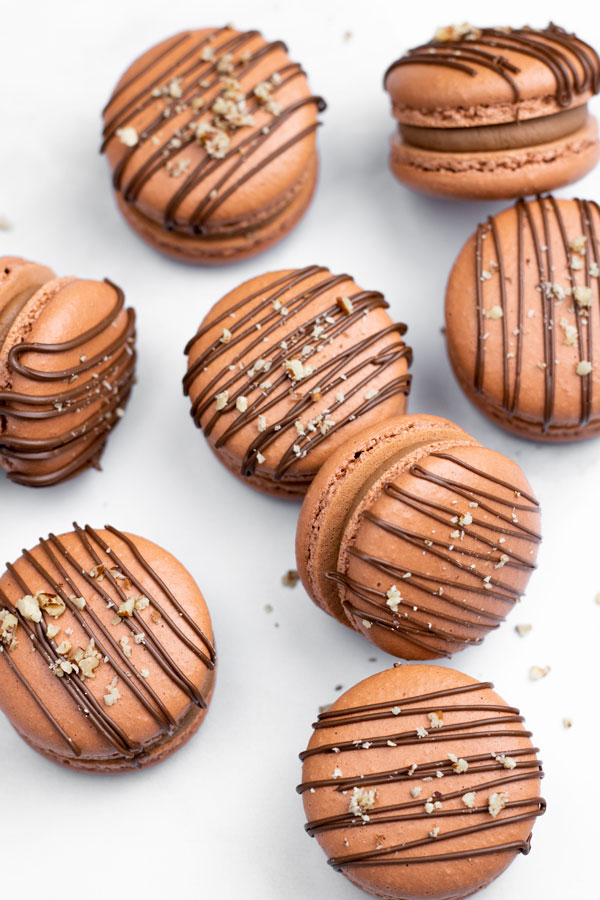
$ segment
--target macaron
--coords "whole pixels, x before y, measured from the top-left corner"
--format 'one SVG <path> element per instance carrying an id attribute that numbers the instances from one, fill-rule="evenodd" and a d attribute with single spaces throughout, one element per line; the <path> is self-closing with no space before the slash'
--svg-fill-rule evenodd
<path id="1" fill-rule="evenodd" d="M 98 467 L 108 435 L 123 415 L 134 380 L 135 356 L 135 313 L 126 307 L 122 290 L 107 279 L 103 282 L 73 277 L 58 278 L 51 269 L 19 257 L 0 257 L 0 468 L 6 469 L 9 480 L 34 487 L 46 487 L 65 481 L 90 466 Z"/>
<path id="2" fill-rule="evenodd" d="M 104 111 L 103 149 L 110 165 L 117 205 L 130 226 L 155 249 L 186 262 L 205 264 L 224 263 L 254 255 L 280 240 L 295 226 L 308 207 L 316 185 L 318 166 L 316 139 L 319 112 L 326 108 L 323 99 L 311 93 L 303 68 L 289 58 L 285 44 L 279 40 L 268 42 L 255 30 L 240 32 L 229 26 L 183 31 L 146 51 L 122 74 Z"/>
<path id="3" fill-rule="evenodd" d="M 600 433 L 600 359 L 596 350 L 600 344 L 600 208 L 595 201 L 556 199 L 552 196 L 541 196 L 531 201 L 522 200 L 478 226 L 461 251 L 450 274 L 446 294 L 446 340 L 449 357 L 458 382 L 471 401 L 493 421 L 518 435 L 540 441 L 575 441 Z"/>
<path id="4" fill-rule="evenodd" d="M 411 349 L 403 341 L 406 325 L 394 323 L 387 312 L 388 304 L 379 291 L 361 289 L 348 274 L 334 275 L 327 268 L 315 265 L 260 275 L 244 283 L 216 303 L 186 347 L 188 370 L 184 380 L 184 392 L 190 396 L 192 417 L 223 464 L 245 482 L 266 493 L 293 498 L 302 497 L 320 466 L 343 441 L 383 417 L 404 413 L 410 386 Z"/>
<path id="5" fill-rule="evenodd" d="M 398 127 L 391 139 L 390 167 L 395 176 L 408 187 L 425 193 L 468 199 L 515 197 L 553 189 L 577 180 L 597 165 L 600 149 L 596 119 L 587 112 L 588 100 L 600 91 L 600 58 L 591 46 L 553 23 L 542 29 L 477 27 L 466 24 L 438 28 L 432 40 L 408 51 L 388 68 L 384 80 Z"/>
<path id="6" fill-rule="evenodd" d="M 24 741 L 49 760 L 76 771 L 110 774 L 139 770 L 160 762 L 184 744 L 203 722 L 213 690 L 216 660 L 209 614 L 200 590 L 186 569 L 168 552 L 147 540 L 107 526 L 103 530 L 75 524 L 73 533 L 51 535 L 7 567 L 0 581 L 0 707 Z"/>
<path id="7" fill-rule="evenodd" d="M 335 449 L 318 472 L 304 500 L 297 527 L 296 552 L 298 571 L 309 596 L 324 611 L 363 634 L 369 641 L 392 655 L 408 659 L 447 657 L 469 646 L 480 644 L 488 633 L 498 627 L 523 592 L 534 569 L 540 537 L 540 507 L 524 474 L 516 463 L 481 444 L 452 422 L 429 415 L 406 415 L 373 424 Z"/>
<path id="8" fill-rule="evenodd" d="M 481 682 L 453 669 L 422 665 L 401 665 L 372 676 L 346 691 L 330 708 L 319 715 L 306 750 L 300 755 L 303 762 L 301 792 L 307 819 L 306 831 L 316 838 L 332 866 L 354 884 L 377 897 L 389 900 L 444 900 L 467 897 L 494 881 L 519 854 L 529 854 L 532 827 L 547 805 L 539 793 L 543 769 L 518 709 L 507 704 L 494 690 L 491 682 Z"/>

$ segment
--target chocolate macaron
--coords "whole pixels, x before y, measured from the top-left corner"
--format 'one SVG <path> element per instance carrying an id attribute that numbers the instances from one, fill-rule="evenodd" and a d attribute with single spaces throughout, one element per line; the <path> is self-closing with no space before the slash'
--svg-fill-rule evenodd
<path id="1" fill-rule="evenodd" d="M 544 441 L 575 441 L 600 433 L 600 208 L 594 201 L 556 199 L 552 196 L 542 196 L 530 201 L 521 200 L 477 228 L 460 253 L 450 275 L 446 295 L 446 336 L 449 358 L 459 383 L 472 402 L 497 424 L 524 437 Z"/>
<path id="2" fill-rule="evenodd" d="M 342 442 L 373 422 L 405 411 L 410 379 L 411 350 L 402 340 L 407 326 L 394 323 L 387 312 L 388 305 L 381 292 L 361 289 L 348 274 L 336 275 L 317 265 L 260 275 L 244 283 L 220 300 L 207 315 L 194 338 L 187 344 L 188 369 L 183 386 L 192 403 L 191 415 L 226 468 L 263 492 L 294 498 L 303 496 L 320 466 Z"/>
<path id="3" fill-rule="evenodd" d="M 369 677 L 344 693 L 329 709 L 319 715 L 306 751 L 301 754 L 303 782 L 299 787 L 308 823 L 305 830 L 316 839 L 329 858 L 329 864 L 356 885 L 375 896 L 392 900 L 459 900 L 483 888 L 500 875 L 519 854 L 529 853 L 532 827 L 547 805 L 539 793 L 543 769 L 518 709 L 507 704 L 487 681 L 482 683 L 453 669 L 422 665 L 402 665 Z"/>
<path id="4" fill-rule="evenodd" d="M 324 611 L 358 631 L 386 652 L 407 659 L 428 659 L 450 655 L 482 641 L 490 631 L 497 628 L 523 592 L 534 568 L 540 536 L 540 509 L 520 466 L 498 453 L 484 447 L 455 424 L 431 415 L 401 416 L 369 427 L 333 451 L 314 479 L 301 509 L 296 540 L 297 564 L 301 579 L 312 600 Z"/>
<path id="5" fill-rule="evenodd" d="M 309 205 L 316 184 L 318 163 L 315 143 L 319 112 L 326 106 L 321 98 L 312 94 L 302 67 L 290 59 L 283 41 L 267 42 L 258 31 L 241 32 L 228 27 L 185 31 L 156 45 L 137 59 L 121 77 L 104 111 L 103 148 L 113 172 L 113 186 L 119 208 L 130 226 L 155 249 L 191 263 L 224 263 L 253 255 L 275 243 L 293 228 Z"/>
<path id="6" fill-rule="evenodd" d="M 74 525 L 74 532 L 49 537 L 8 567 L 0 582 L 0 707 L 24 740 L 46 758 L 74 770 L 101 773 L 118 773 L 137 770 L 158 763 L 184 744 L 202 722 L 212 695 L 216 662 L 209 614 L 203 596 L 189 573 L 171 554 L 145 539 L 122 532 L 110 526 L 99 530 Z"/>
<path id="7" fill-rule="evenodd" d="M 124 293 L 107 279 L 103 282 L 72 277 L 59 278 L 47 267 L 16 257 L 0 257 L 0 467 L 6 469 L 10 480 L 33 487 L 45 487 L 64 481 L 90 466 L 97 467 L 109 433 L 122 417 L 134 380 L 135 313 L 124 306 Z"/>
<path id="8" fill-rule="evenodd" d="M 422 192 L 462 198 L 508 198 L 553 189 L 579 179 L 595 166 L 600 155 L 597 122 L 587 111 L 588 100 L 600 90 L 600 59 L 595 50 L 581 39 L 551 23 L 545 28 L 481 28 L 465 24 L 438 29 L 430 42 L 411 49 L 389 67 L 384 78 L 398 128 L 391 140 L 390 168 L 399 180 L 408 186 Z"/>

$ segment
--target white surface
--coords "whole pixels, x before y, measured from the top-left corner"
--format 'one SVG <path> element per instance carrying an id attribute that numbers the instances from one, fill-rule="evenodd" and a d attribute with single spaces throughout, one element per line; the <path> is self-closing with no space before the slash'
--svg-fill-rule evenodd
<path id="1" fill-rule="evenodd" d="M 574 446 L 540 446 L 510 437 L 487 422 L 468 404 L 449 373 L 441 332 L 444 284 L 454 256 L 477 222 L 505 204 L 459 204 L 423 198 L 398 186 L 387 169 L 387 139 L 393 127 L 381 81 L 386 65 L 450 18 L 484 24 L 545 25 L 550 17 L 600 47 L 600 17 L 586 4 L 503 2 L 500 23 L 482 21 L 482 3 L 464 2 L 449 14 L 447 3 L 315 2 L 192 3 L 174 0 L 159 4 L 129 1 L 4 3 L 0 60 L 0 211 L 14 226 L 0 235 L 0 252 L 19 254 L 49 264 L 59 273 L 112 279 L 121 285 L 138 314 L 139 381 L 125 418 L 108 443 L 101 474 L 93 470 L 63 486 L 38 492 L 0 480 L 0 560 L 12 560 L 50 531 L 68 530 L 73 519 L 98 526 L 108 521 L 161 543 L 187 565 L 203 589 L 212 613 L 220 657 L 213 707 L 197 737 L 165 763 L 146 773 L 111 779 L 65 772 L 32 752 L 0 717 L 0 844 L 2 896 L 60 898 L 197 896 L 226 900 L 304 900 L 311 896 L 355 900 L 365 896 L 329 868 L 317 844 L 304 834 L 302 804 L 294 789 L 301 776 L 297 754 L 305 746 L 318 706 L 332 701 L 337 683 L 347 686 L 391 664 L 393 660 L 318 611 L 302 592 L 281 586 L 281 574 L 293 565 L 297 506 L 261 496 L 226 474 L 193 426 L 180 384 L 185 367 L 182 349 L 210 305 L 234 285 L 262 271 L 317 262 L 354 275 L 360 285 L 385 291 L 395 317 L 407 322 L 415 357 L 410 410 L 442 414 L 455 420 L 484 443 L 515 458 L 526 471 L 543 505 L 544 544 L 527 596 L 499 631 L 452 662 L 476 678 L 493 680 L 506 701 L 521 707 L 543 753 L 548 814 L 536 823 L 531 856 L 518 859 L 481 899 L 597 897 L 597 780 L 592 775 L 598 739 L 597 642 L 600 625 L 597 514 L 600 468 L 598 440 Z M 146 47 L 183 28 L 227 22 L 288 41 L 292 58 L 300 60 L 329 104 L 319 136 L 323 172 L 315 201 L 301 225 L 280 245 L 249 262 L 214 270 L 186 267 L 154 253 L 124 225 L 112 200 L 106 161 L 98 155 L 100 111 L 121 71 Z M 561 195 L 600 199 L 600 170 Z M 527 672 L 532 664 L 553 666 L 548 678 L 531 684 Z M 533 623 L 531 635 L 520 639 L 513 629 L 517 622 Z M 574 718 L 570 731 L 561 725 L 564 715 Z"/>

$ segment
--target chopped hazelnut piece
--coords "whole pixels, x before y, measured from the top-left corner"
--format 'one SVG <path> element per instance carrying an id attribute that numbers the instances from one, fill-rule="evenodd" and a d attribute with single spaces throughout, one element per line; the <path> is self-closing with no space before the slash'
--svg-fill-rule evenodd
<path id="1" fill-rule="evenodd" d="M 430 726 L 432 729 L 437 728 L 441 728 L 443 725 L 443 714 L 441 710 L 438 710 L 427 714 L 430 721 Z"/>
<path id="2" fill-rule="evenodd" d="M 532 666 L 529 673 L 531 681 L 536 681 L 546 676 L 550 671 L 550 666 L 541 667 L 539 666 Z"/>
<path id="3" fill-rule="evenodd" d="M 25 595 L 17 601 L 16 607 L 24 618 L 37 623 L 41 622 L 42 616 L 37 596 Z"/>
<path id="4" fill-rule="evenodd" d="M 505 792 L 493 792 L 488 799 L 488 810 L 491 816 L 494 818 L 504 809 L 508 800 L 508 794 Z"/>
<path id="5" fill-rule="evenodd" d="M 106 688 L 106 693 L 103 698 L 105 703 L 109 707 L 113 705 L 119 700 L 121 696 L 117 686 L 118 680 L 117 676 L 115 676 L 110 684 Z"/>
<path id="6" fill-rule="evenodd" d="M 434 35 L 434 40 L 440 42 L 452 42 L 464 40 L 478 40 L 481 36 L 481 29 L 480 29 L 465 22 L 465 23 L 437 28 Z"/>
<path id="7" fill-rule="evenodd" d="M 139 611 L 147 608 L 150 602 L 148 598 L 144 595 L 138 595 L 131 598 L 129 598 L 134 600 L 135 609 Z"/>
<path id="8" fill-rule="evenodd" d="M 367 789 L 359 787 L 355 787 L 349 803 L 349 812 L 356 816 L 360 816 L 365 823 L 370 820 L 366 812 L 374 807 L 377 794 L 376 788 Z"/>
<path id="9" fill-rule="evenodd" d="M 448 753 L 447 756 L 451 761 L 453 770 L 458 774 L 464 773 L 468 770 L 469 766 L 468 762 L 463 758 L 458 758 L 454 753 Z"/>
<path id="10" fill-rule="evenodd" d="M 585 255 L 587 239 L 584 235 L 580 235 L 572 239 L 569 243 L 569 247 L 573 252 L 581 255 Z"/>
<path id="11" fill-rule="evenodd" d="M 469 808 L 473 808 L 475 804 L 475 791 L 465 793 L 462 797 L 462 800 L 465 806 Z"/>
<path id="12" fill-rule="evenodd" d="M 282 584 L 287 587 L 291 587 L 292 588 L 296 586 L 300 578 L 299 573 L 295 570 L 288 570 L 282 577 Z"/>
<path id="13" fill-rule="evenodd" d="M 503 318 L 503 312 L 502 307 L 498 305 L 494 305 L 491 309 L 485 311 L 485 316 L 490 319 L 497 320 Z"/>
<path id="14" fill-rule="evenodd" d="M 591 362 L 586 360 L 582 360 L 576 364 L 576 371 L 577 375 L 581 376 L 585 376 L 591 373 L 593 368 Z"/>
<path id="15" fill-rule="evenodd" d="M 402 597 L 395 584 L 393 584 L 387 592 L 386 595 L 387 599 L 386 604 L 394 613 L 398 613 L 398 607 L 402 600 Z"/>
<path id="16" fill-rule="evenodd" d="M 0 612 L 0 644 L 7 647 L 10 650 L 14 650 L 19 642 L 15 639 L 15 634 L 18 624 L 18 620 L 16 616 L 3 608 Z"/>
<path id="17" fill-rule="evenodd" d="M 140 140 L 136 129 L 132 126 L 125 126 L 127 127 L 120 128 L 116 130 L 116 134 L 122 144 L 130 148 L 136 146 Z"/>
<path id="18" fill-rule="evenodd" d="M 578 285 L 573 288 L 573 295 L 580 307 L 590 307 L 592 304 L 593 296 L 591 287 L 582 285 Z"/>
<path id="19" fill-rule="evenodd" d="M 65 612 L 66 606 L 64 601 L 59 596 L 46 593 L 47 592 L 39 592 L 34 596 L 37 598 L 40 608 L 50 616 L 56 618 L 60 617 Z"/>
<path id="20" fill-rule="evenodd" d="M 353 312 L 353 304 L 349 297 L 341 296 L 336 299 L 336 304 L 344 314 L 349 315 Z"/>
<path id="21" fill-rule="evenodd" d="M 216 395 L 216 406 L 217 412 L 225 408 L 228 402 L 229 397 L 229 393 L 226 389 L 225 391 L 221 392 Z"/>
<path id="22" fill-rule="evenodd" d="M 120 604 L 117 613 L 119 617 L 131 617 L 133 613 L 135 606 L 135 601 L 133 597 L 129 597 Z"/>
<path id="23" fill-rule="evenodd" d="M 525 636 L 532 630 L 532 626 L 529 624 L 519 624 L 515 626 L 515 630 L 521 637 Z"/>

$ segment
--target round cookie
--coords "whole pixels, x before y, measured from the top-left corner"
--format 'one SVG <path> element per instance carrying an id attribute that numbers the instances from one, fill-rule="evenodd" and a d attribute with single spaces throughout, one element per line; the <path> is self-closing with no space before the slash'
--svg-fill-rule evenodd
<path id="1" fill-rule="evenodd" d="M 363 890 L 387 900 L 457 900 L 474 894 L 501 874 L 519 853 L 528 854 L 534 820 L 545 812 L 545 801 L 539 795 L 542 767 L 518 709 L 508 706 L 489 682 L 483 683 L 452 669 L 422 665 L 402 665 L 371 676 L 342 694 L 328 711 L 320 713 L 306 751 L 301 754 L 303 782 L 299 787 L 308 823 L 305 830 L 316 839 L 329 858 L 329 864 Z"/>
<path id="2" fill-rule="evenodd" d="M 101 282 L 70 277 L 58 278 L 47 267 L 16 257 L 0 257 L 0 468 L 6 468 L 9 480 L 34 487 L 45 487 L 64 481 L 90 466 L 97 467 L 109 434 L 121 418 L 133 385 L 135 364 L 135 315 L 133 309 L 125 309 L 123 291 L 108 280 Z"/>
<path id="3" fill-rule="evenodd" d="M 186 348 L 189 366 L 183 385 L 192 402 L 192 416 L 225 466 L 250 484 L 266 493 L 301 498 L 320 466 L 341 442 L 374 421 L 405 411 L 410 382 L 411 349 L 402 340 L 407 326 L 394 323 L 387 312 L 388 305 L 381 292 L 361 290 L 349 275 L 334 275 L 325 267 L 309 266 L 257 276 L 233 290 L 213 307 Z"/>
<path id="4" fill-rule="evenodd" d="M 315 141 L 319 112 L 326 108 L 323 99 L 311 93 L 302 66 L 291 61 L 283 41 L 268 42 L 256 31 L 240 32 L 229 27 L 186 31 L 164 41 L 144 53 L 122 76 L 104 110 L 103 146 L 113 173 L 113 185 L 118 205 L 129 225 L 152 247 L 178 259 L 201 264 L 223 263 L 254 255 L 284 237 L 300 219 L 310 203 L 317 179 L 318 161 Z"/>
<path id="5" fill-rule="evenodd" d="M 457 380 L 471 401 L 497 424 L 524 437 L 544 441 L 573 441 L 596 435 L 600 430 L 600 365 L 596 349 L 600 344 L 600 209 L 594 201 L 557 199 L 548 195 L 529 201 L 521 200 L 477 228 L 460 253 L 450 274 L 446 294 L 446 338 L 449 357 Z"/>
<path id="6" fill-rule="evenodd" d="M 410 50 L 388 68 L 383 82 L 391 97 L 393 114 L 399 125 L 391 140 L 390 166 L 395 176 L 406 185 L 421 192 L 467 199 L 506 198 L 550 190 L 577 180 L 594 167 L 600 155 L 597 122 L 587 111 L 588 100 L 600 90 L 600 59 L 595 50 L 578 37 L 551 23 L 545 29 L 480 28 L 466 24 L 437 29 L 433 40 Z"/>
<path id="7" fill-rule="evenodd" d="M 212 694 L 216 662 L 209 614 L 203 596 L 189 573 L 172 555 L 151 542 L 108 526 L 99 530 L 74 524 L 74 531 L 57 537 L 53 534 L 13 564 L 7 564 L 0 586 L 0 707 L 24 740 L 48 759 L 74 770 L 101 773 L 119 773 L 145 768 L 163 760 L 187 741 L 203 720 Z"/>
<path id="8" fill-rule="evenodd" d="M 324 611 L 358 631 L 386 652 L 407 659 L 428 659 L 450 655 L 483 640 L 489 631 L 497 628 L 523 592 L 535 565 L 540 535 L 540 508 L 518 464 L 481 445 L 455 424 L 430 415 L 407 415 L 374 424 L 336 449 L 317 474 L 304 501 L 298 522 L 296 549 L 298 571 L 309 596 Z"/>

